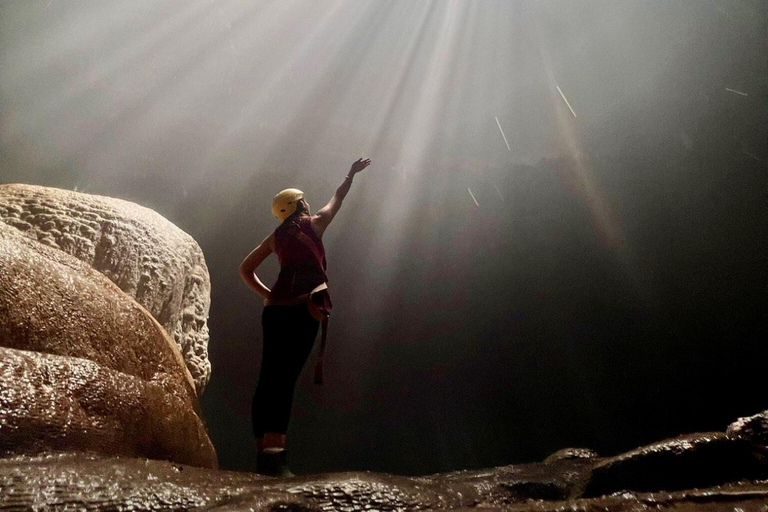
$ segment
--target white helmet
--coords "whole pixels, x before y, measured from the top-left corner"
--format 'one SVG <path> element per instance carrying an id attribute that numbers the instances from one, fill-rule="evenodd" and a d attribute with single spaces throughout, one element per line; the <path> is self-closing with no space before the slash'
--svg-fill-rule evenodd
<path id="1" fill-rule="evenodd" d="M 304 198 L 304 194 L 301 190 L 293 188 L 288 188 L 278 193 L 274 198 L 272 204 L 272 213 L 278 220 L 282 221 L 284 220 L 295 212 L 297 208 L 298 202 Z"/>

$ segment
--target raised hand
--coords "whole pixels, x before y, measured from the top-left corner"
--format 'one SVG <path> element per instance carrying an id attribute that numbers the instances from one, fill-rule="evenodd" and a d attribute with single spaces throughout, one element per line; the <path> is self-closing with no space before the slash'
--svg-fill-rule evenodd
<path id="1" fill-rule="evenodd" d="M 366 168 L 371 164 L 371 159 L 366 159 L 360 158 L 359 160 L 355 161 L 352 165 L 350 169 L 349 175 L 352 176 L 362 171 Z"/>

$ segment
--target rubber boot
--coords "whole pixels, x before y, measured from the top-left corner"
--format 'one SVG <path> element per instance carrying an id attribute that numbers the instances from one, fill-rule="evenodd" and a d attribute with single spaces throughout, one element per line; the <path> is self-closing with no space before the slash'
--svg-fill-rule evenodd
<path id="1" fill-rule="evenodd" d="M 285 478 L 295 476 L 287 467 L 287 450 L 278 448 L 268 448 L 257 453 L 257 473 L 264 475 Z"/>

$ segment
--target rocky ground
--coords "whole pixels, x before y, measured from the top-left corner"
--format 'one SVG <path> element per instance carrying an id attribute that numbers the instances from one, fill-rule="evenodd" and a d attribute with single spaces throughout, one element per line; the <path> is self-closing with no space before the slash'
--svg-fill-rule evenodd
<path id="1" fill-rule="evenodd" d="M 161 461 L 80 453 L 43 454 L 32 456 L 16 456 L 0 460 L 0 510 L 20 510 L 245 511 L 402 511 L 445 510 L 570 511 L 645 511 L 656 510 L 749 512 L 768 510 L 768 462 L 765 447 L 739 436 L 740 432 L 692 434 L 646 446 L 615 457 L 602 458 L 587 450 L 562 450 L 543 462 L 508 466 L 479 471 L 466 471 L 418 477 L 407 477 L 363 472 L 326 474 L 277 479 L 254 474 L 206 469 Z"/>

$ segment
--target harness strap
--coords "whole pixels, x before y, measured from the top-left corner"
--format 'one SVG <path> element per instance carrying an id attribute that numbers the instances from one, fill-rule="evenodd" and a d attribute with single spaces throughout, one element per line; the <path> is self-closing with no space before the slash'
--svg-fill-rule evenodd
<path id="1" fill-rule="evenodd" d="M 264 305 L 267 306 L 271 305 L 280 306 L 289 306 L 307 303 L 311 314 L 316 320 L 321 321 L 322 319 L 322 313 L 318 311 L 316 307 L 311 302 L 311 296 L 316 293 L 323 290 L 328 289 L 327 283 L 322 283 L 307 294 L 301 295 L 290 299 L 282 300 L 272 300 L 264 299 Z M 317 316 L 321 314 L 321 318 Z"/>

